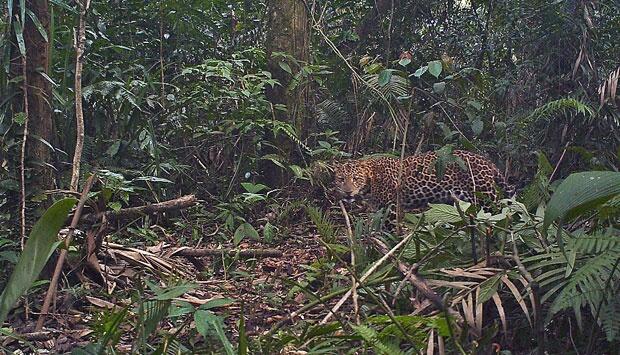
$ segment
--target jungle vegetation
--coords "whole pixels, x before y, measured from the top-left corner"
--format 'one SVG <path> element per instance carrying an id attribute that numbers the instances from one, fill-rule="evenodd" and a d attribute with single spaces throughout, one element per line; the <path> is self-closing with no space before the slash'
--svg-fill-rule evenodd
<path id="1" fill-rule="evenodd" d="M 3 0 L 0 20 L 0 352 L 47 350 L 52 353 L 99 354 L 134 353 L 327 354 L 613 354 L 620 344 L 620 96 L 620 5 L 617 0 L 332 0 L 207 0 Z M 428 151 L 438 151 L 437 171 L 454 161 L 455 148 L 483 154 L 499 167 L 517 191 L 486 209 L 466 201 L 431 205 L 422 213 L 398 213 L 396 230 L 384 227 L 393 216 L 389 208 L 372 211 L 338 201 L 331 180 L 333 168 L 343 160 L 385 154 L 401 157 Z"/>

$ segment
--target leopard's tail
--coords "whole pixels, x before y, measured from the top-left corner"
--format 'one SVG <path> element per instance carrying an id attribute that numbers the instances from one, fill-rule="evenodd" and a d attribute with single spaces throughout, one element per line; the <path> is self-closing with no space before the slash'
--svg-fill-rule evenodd
<path id="1" fill-rule="evenodd" d="M 494 179 L 496 184 L 504 194 L 504 197 L 510 198 L 514 197 L 516 193 L 516 189 L 515 186 L 508 184 L 507 179 L 503 176 L 499 170 L 497 170 Z"/>

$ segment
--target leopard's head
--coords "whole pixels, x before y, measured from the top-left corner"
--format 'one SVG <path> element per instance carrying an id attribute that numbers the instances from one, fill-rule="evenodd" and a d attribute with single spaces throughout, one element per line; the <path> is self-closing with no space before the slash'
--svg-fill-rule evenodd
<path id="1" fill-rule="evenodd" d="M 370 189 L 370 167 L 363 161 L 347 161 L 342 163 L 335 168 L 335 178 L 334 180 L 336 188 L 341 195 L 343 199 L 351 203 L 355 198 L 364 194 Z"/>

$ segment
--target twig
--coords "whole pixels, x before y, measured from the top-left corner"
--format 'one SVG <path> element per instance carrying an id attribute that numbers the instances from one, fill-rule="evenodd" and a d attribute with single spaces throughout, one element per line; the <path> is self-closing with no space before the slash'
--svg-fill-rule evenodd
<path id="1" fill-rule="evenodd" d="M 412 237 L 415 233 L 410 233 L 397 244 L 389 251 L 386 249 L 383 257 L 376 261 L 362 276 L 357 283 L 357 286 L 366 281 L 385 261 L 401 247 L 407 243 Z M 344 303 L 351 295 L 351 290 L 349 290 L 338 302 L 332 309 L 331 312 L 326 315 L 320 323 L 321 324 L 327 323 L 331 317 L 333 313 L 337 312 Z"/>
<path id="2" fill-rule="evenodd" d="M 238 256 L 242 258 L 267 257 L 280 257 L 284 254 L 282 251 L 274 249 L 246 249 L 242 250 L 232 249 L 192 249 L 188 247 L 182 247 L 170 253 L 169 257 L 176 256 L 192 257 L 209 256 L 219 256 L 223 255 L 234 256 Z"/>
<path id="3" fill-rule="evenodd" d="M 359 299 L 357 292 L 357 284 L 355 274 L 356 269 L 355 250 L 355 245 L 354 236 L 352 230 L 349 216 L 341 199 L 339 205 L 344 216 L 350 245 L 351 271 L 351 279 L 352 283 L 351 288 L 352 298 L 354 310 L 355 320 L 357 325 L 361 324 L 360 323 L 358 298 Z"/>
<path id="4" fill-rule="evenodd" d="M 81 197 L 79 201 L 70 226 L 69 231 L 65 239 L 65 247 L 61 252 L 56 264 L 55 270 L 46 295 L 35 329 L 36 332 L 41 331 L 45 318 L 48 313 L 51 302 L 56 292 L 57 285 L 68 250 L 70 244 L 73 236 L 74 231 L 79 221 L 85 204 L 88 198 L 88 194 L 96 176 L 93 174 L 87 180 Z"/>
<path id="5" fill-rule="evenodd" d="M 20 169 L 20 180 L 21 184 L 20 189 L 20 200 L 21 206 L 20 210 L 21 216 L 21 240 L 20 238 L 21 249 L 23 252 L 26 236 L 26 214 L 25 173 L 25 165 L 26 147 L 28 132 L 29 112 L 28 95 L 27 64 L 26 54 L 24 53 L 22 57 L 23 92 L 24 106 L 24 113 L 25 117 L 24 122 L 24 129 L 22 139 Z"/>
<path id="6" fill-rule="evenodd" d="M 529 287 L 532 293 L 534 303 L 535 321 L 535 328 L 537 340 L 537 354 L 541 355 L 545 354 L 545 336 L 543 324 L 542 309 L 539 294 L 539 284 L 534 279 L 530 273 L 525 267 L 518 256 L 518 250 L 515 242 L 514 233 L 510 232 L 513 249 L 513 253 L 512 258 L 515 262 L 519 271 L 528 282 L 529 283 Z"/>
<path id="7" fill-rule="evenodd" d="M 395 124 L 397 124 L 396 114 L 393 107 L 386 96 L 379 90 L 375 87 L 371 85 L 365 80 L 361 77 L 333 42 L 329 38 L 325 33 L 318 22 L 314 18 L 314 13 L 313 15 L 313 26 L 332 50 L 345 64 L 349 69 L 354 77 L 358 79 L 361 82 L 370 90 L 380 98 L 387 105 L 388 111 Z"/>
<path id="8" fill-rule="evenodd" d="M 567 142 L 559 159 L 552 173 L 549 178 L 549 181 L 553 181 L 552 180 L 560 165 L 563 160 L 564 157 L 570 142 L 571 141 Z"/>

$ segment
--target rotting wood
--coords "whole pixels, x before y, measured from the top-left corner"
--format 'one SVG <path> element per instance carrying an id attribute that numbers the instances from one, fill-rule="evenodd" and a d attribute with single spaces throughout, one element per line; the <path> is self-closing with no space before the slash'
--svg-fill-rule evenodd
<path id="1" fill-rule="evenodd" d="M 172 252 L 169 256 L 183 256 L 190 257 L 213 256 L 219 256 L 223 255 L 232 256 L 238 256 L 242 258 L 263 257 L 279 257 L 283 256 L 282 251 L 275 249 L 211 249 L 207 248 L 199 249 L 193 249 L 186 246 Z"/>

